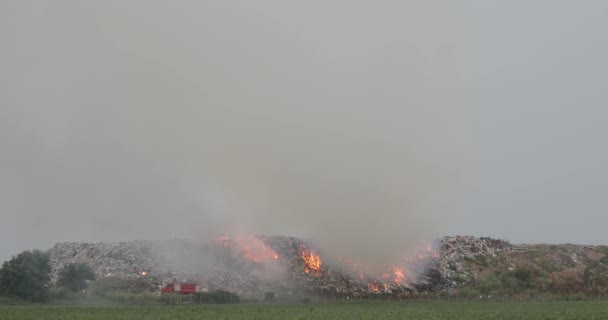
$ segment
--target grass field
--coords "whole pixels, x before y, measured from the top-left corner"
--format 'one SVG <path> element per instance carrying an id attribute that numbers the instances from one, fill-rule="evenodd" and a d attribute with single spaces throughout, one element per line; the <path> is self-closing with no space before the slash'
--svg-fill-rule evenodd
<path id="1" fill-rule="evenodd" d="M 608 301 L 599 302 L 538 302 L 454 303 L 443 302 L 421 303 L 368 303 L 289 305 L 256 305 L 250 304 L 228 305 L 159 306 L 143 307 L 97 307 L 37 305 L 23 306 L 0 306 L 0 319 L 5 320 L 40 319 L 80 319 L 84 320 L 91 319 L 174 319 L 178 320 L 197 319 L 366 319 L 533 319 L 608 319 Z"/>

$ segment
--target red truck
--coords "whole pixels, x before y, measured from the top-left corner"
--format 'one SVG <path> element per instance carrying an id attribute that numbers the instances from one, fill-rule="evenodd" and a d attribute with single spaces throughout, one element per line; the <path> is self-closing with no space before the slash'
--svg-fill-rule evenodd
<path id="1" fill-rule="evenodd" d="M 176 284 L 172 282 L 167 282 L 164 286 L 160 288 L 161 293 L 171 293 L 188 294 L 192 294 L 201 292 L 205 292 L 209 291 L 205 288 L 202 288 L 199 284 L 193 283 L 182 283 Z"/>

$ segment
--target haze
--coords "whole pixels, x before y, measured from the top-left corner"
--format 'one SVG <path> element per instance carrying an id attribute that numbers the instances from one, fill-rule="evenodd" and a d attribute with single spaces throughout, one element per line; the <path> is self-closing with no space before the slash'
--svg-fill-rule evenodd
<path id="1" fill-rule="evenodd" d="M 388 262 L 414 246 L 446 233 L 489 235 L 515 241 L 605 243 L 606 147 L 607 57 L 608 4 L 601 1 L 546 1 L 381 2 L 327 1 L 293 3 L 282 1 L 90 1 L 4 1 L 0 3 L 0 216 L 0 261 L 27 248 L 47 248 L 57 241 L 107 241 L 170 238 L 206 238 L 225 233 L 260 233 L 293 235 L 310 239 L 329 253 L 367 261 Z"/>

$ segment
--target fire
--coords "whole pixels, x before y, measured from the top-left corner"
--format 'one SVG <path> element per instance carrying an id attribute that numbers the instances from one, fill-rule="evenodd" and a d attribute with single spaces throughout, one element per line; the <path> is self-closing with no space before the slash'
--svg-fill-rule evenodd
<path id="1" fill-rule="evenodd" d="M 400 285 L 404 282 L 407 281 L 407 278 L 401 268 L 394 267 L 393 266 L 392 271 L 394 275 L 395 276 L 394 281 L 396 284 Z"/>
<path id="2" fill-rule="evenodd" d="M 214 239 L 215 243 L 224 248 L 228 248 L 241 257 L 246 262 L 261 263 L 267 260 L 278 260 L 279 256 L 277 252 L 266 245 L 261 239 L 254 235 L 242 238 L 230 238 L 226 236 L 218 237 Z"/>
<path id="3" fill-rule="evenodd" d="M 400 263 L 387 267 L 386 272 L 378 274 L 372 271 L 364 264 L 352 260 L 339 257 L 339 261 L 345 265 L 350 272 L 350 274 L 362 284 L 367 285 L 368 290 L 375 292 L 382 292 L 389 293 L 395 290 L 399 291 L 408 286 L 411 280 L 409 272 L 413 272 L 414 278 L 416 275 L 416 270 L 420 270 L 425 264 L 429 263 L 429 259 L 435 259 L 440 257 L 439 253 L 430 245 L 427 245 L 415 248 L 412 254 L 406 255 L 400 259 L 404 259 Z"/>
<path id="4" fill-rule="evenodd" d="M 361 283 L 367 283 L 370 278 L 373 278 L 372 273 L 368 267 L 362 263 L 357 261 L 341 257 L 337 257 L 338 260 L 348 273 L 357 277 Z"/>
<path id="5" fill-rule="evenodd" d="M 380 288 L 379 287 L 376 283 L 372 282 L 368 283 L 368 288 L 373 291 L 375 292 L 379 292 Z"/>
<path id="6" fill-rule="evenodd" d="M 303 261 L 303 272 L 320 277 L 322 268 L 328 272 L 338 267 L 340 271 L 346 271 L 356 281 L 361 285 L 366 286 L 370 292 L 383 293 L 399 292 L 408 287 L 411 280 L 417 276 L 417 272 L 432 260 L 441 257 L 432 245 L 419 246 L 402 257 L 395 257 L 395 265 L 388 265 L 384 273 L 378 273 L 362 262 L 338 256 L 339 265 L 324 266 L 322 259 L 316 252 L 301 244 L 299 253 Z M 224 248 L 250 266 L 261 265 L 269 261 L 281 260 L 278 253 L 270 245 L 264 236 L 253 235 L 248 237 L 232 238 L 225 236 L 215 238 L 215 242 L 218 247 Z M 282 261 L 283 264 L 290 261 Z"/>
<path id="7" fill-rule="evenodd" d="M 317 274 L 319 273 L 322 265 L 322 261 L 319 255 L 318 255 L 312 251 L 307 249 L 303 246 L 301 253 L 305 266 L 305 270 L 304 268 L 305 273 L 309 273 L 313 271 Z"/>

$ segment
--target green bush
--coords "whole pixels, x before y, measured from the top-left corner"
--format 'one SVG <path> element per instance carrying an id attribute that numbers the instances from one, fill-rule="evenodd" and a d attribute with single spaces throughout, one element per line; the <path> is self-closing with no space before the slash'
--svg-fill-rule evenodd
<path id="1" fill-rule="evenodd" d="M 518 286 L 522 289 L 526 288 L 530 286 L 532 277 L 533 275 L 531 270 L 523 267 L 517 267 L 513 272 L 512 276 L 516 279 L 517 283 Z"/>
<path id="2" fill-rule="evenodd" d="M 215 290 L 208 292 L 203 292 L 195 294 L 195 299 L 197 302 L 206 303 L 226 304 L 229 303 L 240 303 L 240 297 L 236 294 L 228 291 L 222 290 Z"/>
<path id="3" fill-rule="evenodd" d="M 481 279 L 478 287 L 481 293 L 486 294 L 497 294 L 502 293 L 503 289 L 501 280 L 497 274 L 489 274 Z"/>
<path id="4" fill-rule="evenodd" d="M 111 276 L 107 277 L 104 277 L 90 283 L 88 291 L 91 295 L 100 296 L 105 296 L 111 293 L 129 293 L 133 294 L 138 293 L 144 293 L 148 291 L 149 285 L 144 281 L 140 279 L 127 279 L 115 276 Z"/>
<path id="5" fill-rule="evenodd" d="M 547 293 L 548 290 L 551 286 L 551 280 L 550 273 L 545 271 L 538 271 L 535 276 L 531 279 L 530 284 L 531 284 L 531 288 L 533 288 L 536 293 Z"/>
<path id="6" fill-rule="evenodd" d="M 480 290 L 478 288 L 470 287 L 463 287 L 459 289 L 456 295 L 463 298 L 478 298 L 481 294 Z"/>
<path id="7" fill-rule="evenodd" d="M 499 276 L 501 283 L 503 293 L 512 294 L 523 293 L 527 290 L 533 288 L 533 279 L 537 276 L 536 272 L 528 268 L 524 267 L 517 267 L 515 270 L 503 272 Z"/>
<path id="8" fill-rule="evenodd" d="M 87 286 L 87 281 L 95 280 L 95 275 L 92 270 L 88 265 L 84 264 L 79 264 L 73 263 L 69 264 L 62 269 L 59 274 L 59 278 L 57 282 L 57 286 L 61 287 L 74 292 L 84 290 Z"/>

